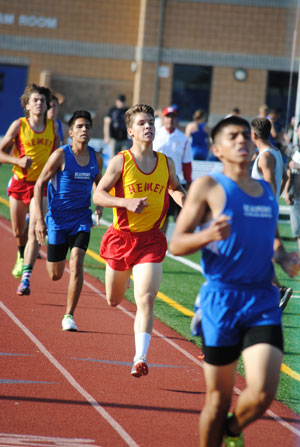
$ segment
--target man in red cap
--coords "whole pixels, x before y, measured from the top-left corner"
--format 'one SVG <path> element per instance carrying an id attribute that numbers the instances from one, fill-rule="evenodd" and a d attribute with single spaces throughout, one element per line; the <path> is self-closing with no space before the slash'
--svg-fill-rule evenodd
<path id="1" fill-rule="evenodd" d="M 177 109 L 173 106 L 168 106 L 163 111 L 163 125 L 158 131 L 154 140 L 153 147 L 155 151 L 164 153 L 167 156 L 172 158 L 175 164 L 176 169 L 176 173 L 182 186 L 188 189 L 192 180 L 192 158 L 193 160 L 192 150 L 188 139 L 183 132 L 177 128 L 178 121 L 177 120 Z M 176 219 L 181 208 L 170 198 L 170 207 L 162 230 L 166 233 L 168 224 L 168 217 L 171 215 Z"/>

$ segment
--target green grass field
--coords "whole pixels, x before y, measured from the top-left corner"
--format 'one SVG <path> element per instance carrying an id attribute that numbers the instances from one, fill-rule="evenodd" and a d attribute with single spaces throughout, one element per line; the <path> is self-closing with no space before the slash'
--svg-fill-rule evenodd
<path id="1" fill-rule="evenodd" d="M 155 317 L 195 344 L 201 347 L 200 338 L 190 336 L 189 327 L 195 298 L 204 279 L 198 271 L 176 260 L 166 257 L 163 266 L 163 276 L 159 294 L 155 306 Z M 299 336 L 300 292 L 299 278 L 292 280 L 285 275 L 281 269 L 276 267 L 276 273 L 281 283 L 294 289 L 293 299 L 291 299 L 283 315 L 283 319 L 285 342 L 285 354 L 283 362 L 280 384 L 276 398 L 281 401 L 300 415 L 300 340 Z M 89 249 L 85 258 L 85 268 L 87 272 L 104 282 L 105 265 L 98 258 L 100 241 L 107 227 L 101 225 L 92 229 Z M 0 214 L 9 219 L 8 199 L 6 193 L 7 184 L 11 174 L 11 167 L 3 164 L 0 168 Z M 288 250 L 297 250 L 297 243 L 291 236 L 289 223 L 282 223 L 280 227 L 280 233 Z M 103 217 L 108 221 L 112 221 L 112 210 L 105 208 Z M 198 264 L 200 259 L 200 254 L 198 253 L 186 258 Z M 133 301 L 132 289 L 128 289 L 126 296 L 128 300 Z M 243 375 L 243 364 L 239 361 L 238 370 Z M 175 305 L 169 302 L 168 298 L 174 301 Z M 183 307 L 178 308 L 176 303 Z"/>

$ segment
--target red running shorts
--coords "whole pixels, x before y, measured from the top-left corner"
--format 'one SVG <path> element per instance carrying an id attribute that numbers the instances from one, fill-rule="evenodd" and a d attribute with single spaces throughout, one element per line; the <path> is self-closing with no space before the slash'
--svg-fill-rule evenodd
<path id="1" fill-rule="evenodd" d="M 7 190 L 7 194 L 17 200 L 22 201 L 22 202 L 27 205 L 31 203 L 30 202 L 33 196 L 34 192 L 35 181 L 30 181 L 22 180 L 18 179 L 13 176 Z M 43 196 L 47 196 L 47 187 L 46 187 L 43 192 Z"/>
<path id="2" fill-rule="evenodd" d="M 118 271 L 124 271 L 130 269 L 135 265 L 145 263 L 161 263 L 165 258 L 167 247 L 167 241 L 165 236 L 161 231 L 157 229 L 144 232 L 134 233 L 117 230 L 111 226 L 104 235 L 101 242 L 100 251 L 100 256 L 105 259 L 112 269 Z"/>

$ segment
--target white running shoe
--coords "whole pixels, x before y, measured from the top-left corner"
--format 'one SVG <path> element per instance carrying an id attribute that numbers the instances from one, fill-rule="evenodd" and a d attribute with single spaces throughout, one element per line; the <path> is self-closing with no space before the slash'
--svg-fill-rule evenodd
<path id="1" fill-rule="evenodd" d="M 194 336 L 201 336 L 202 334 L 201 321 L 202 317 L 202 313 L 200 308 L 198 308 L 195 312 L 193 317 L 192 318 L 190 326 L 191 334 Z"/>
<path id="2" fill-rule="evenodd" d="M 131 374 L 134 377 L 140 377 L 143 375 L 147 375 L 148 373 L 148 366 L 146 362 L 146 357 L 142 357 L 144 356 L 134 359 L 134 362 L 132 367 Z"/>
<path id="3" fill-rule="evenodd" d="M 67 331 L 78 331 L 78 329 L 75 323 L 73 316 L 69 314 L 66 314 L 63 319 L 62 322 L 62 330 Z"/>

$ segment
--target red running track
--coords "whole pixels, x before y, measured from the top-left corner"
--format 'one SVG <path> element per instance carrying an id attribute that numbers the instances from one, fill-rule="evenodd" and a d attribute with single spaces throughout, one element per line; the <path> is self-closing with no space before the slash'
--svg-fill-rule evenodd
<path id="1" fill-rule="evenodd" d="M 32 278 L 32 292 L 30 296 L 18 297 L 15 292 L 19 282 L 10 273 L 15 261 L 16 247 L 8 222 L 0 218 L 1 258 L 0 283 L 0 363 L 0 446 L 25 446 L 142 447 L 190 447 L 198 445 L 198 417 L 204 402 L 205 390 L 199 348 L 156 320 L 148 358 L 150 366 L 148 376 L 137 379 L 130 376 L 131 363 L 134 353 L 133 322 L 135 306 L 124 300 L 120 308 L 112 309 L 106 305 L 103 284 L 87 274 L 80 301 L 76 313 L 76 322 L 79 327 L 79 333 L 63 332 L 60 328 L 65 308 L 68 273 L 58 282 L 51 282 L 47 275 L 44 259 L 37 261 Z M 274 402 L 263 418 L 245 430 L 246 447 L 300 446 L 300 417 L 279 402 Z M 238 375 L 236 383 L 236 394 L 244 385 L 244 380 Z"/>

